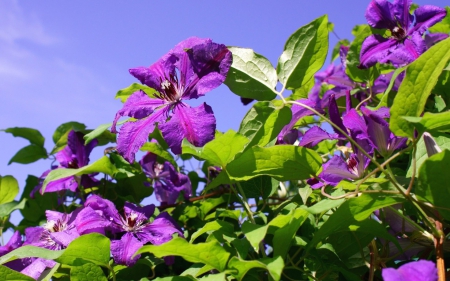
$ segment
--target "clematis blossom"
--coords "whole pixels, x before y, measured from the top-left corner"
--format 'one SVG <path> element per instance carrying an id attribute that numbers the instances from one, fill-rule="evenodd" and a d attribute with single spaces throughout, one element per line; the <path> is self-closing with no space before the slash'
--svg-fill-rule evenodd
<path id="1" fill-rule="evenodd" d="M 68 144 L 64 149 L 56 153 L 55 157 L 60 164 L 52 169 L 63 169 L 67 168 L 76 169 L 86 166 L 89 162 L 89 155 L 98 142 L 96 139 L 92 140 L 88 145 L 84 145 L 83 133 L 71 130 L 68 135 Z M 94 178 L 95 174 L 91 174 L 89 175 L 73 176 L 49 182 L 45 190 L 42 190 L 42 183 L 35 187 L 31 194 L 32 197 L 38 189 L 42 195 L 45 192 L 55 192 L 63 190 L 68 190 L 75 192 L 80 184 L 86 188 L 93 187 L 97 185 L 99 181 Z M 41 175 L 42 182 L 51 170 L 48 170 Z"/>
<path id="2" fill-rule="evenodd" d="M 407 65 L 416 59 L 427 50 L 427 44 L 423 37 L 427 29 L 443 19 L 446 15 L 446 10 L 439 7 L 429 5 L 421 6 L 414 11 L 414 15 L 409 14 L 410 8 L 413 0 L 396 0 L 392 3 L 385 0 L 372 0 L 367 8 L 365 16 L 370 26 L 379 29 L 386 29 L 390 31 L 391 35 L 389 38 L 385 38 L 380 35 L 376 34 L 370 36 L 365 39 L 362 45 L 360 56 L 360 68 L 368 68 L 378 63 L 386 63 L 390 62 L 397 66 Z"/>
<path id="3" fill-rule="evenodd" d="M 157 162 L 157 155 L 152 153 L 148 153 L 141 159 L 140 163 L 144 171 L 149 178 L 153 180 L 153 185 L 156 195 L 156 199 L 163 204 L 174 204 L 176 201 L 180 193 L 183 192 L 184 197 L 188 199 L 192 192 L 191 181 L 190 183 L 189 177 L 181 173 L 178 173 L 170 162 L 166 161 L 162 164 Z"/>
<path id="4" fill-rule="evenodd" d="M 145 142 L 157 124 L 173 153 L 181 154 L 181 143 L 184 138 L 196 146 L 202 146 L 214 138 L 216 123 L 212 108 L 205 103 L 195 108 L 188 106 L 184 101 L 198 98 L 219 86 L 224 82 L 232 61 L 231 53 L 225 45 L 215 43 L 208 39 L 201 39 L 194 36 L 181 42 L 155 63 L 149 67 L 130 68 L 130 73 L 142 83 L 156 90 L 157 94 L 152 99 L 142 91 L 138 91 L 132 94 L 125 103 L 122 109 L 117 112 L 111 129 L 112 133 L 117 133 L 116 124 L 120 116 L 128 116 L 138 119 L 134 122 L 128 121 L 121 127 L 117 141 L 117 150 L 128 162 L 133 162 L 137 151 Z"/>
<path id="5" fill-rule="evenodd" d="M 174 233 L 177 233 L 180 237 L 184 237 L 180 227 L 176 223 L 167 212 L 160 213 L 151 223 L 149 219 L 153 214 L 156 207 L 152 204 L 144 207 L 140 207 L 128 202 L 124 203 L 123 212 L 119 212 L 111 201 L 101 198 L 95 194 L 87 199 L 84 205 L 85 207 L 80 213 L 77 220 L 77 229 L 80 231 L 89 231 L 101 227 L 110 232 L 118 239 L 111 240 L 111 253 L 116 263 L 131 266 L 139 259 L 140 255 L 131 258 L 138 249 L 147 243 L 159 245 L 171 240 Z"/>

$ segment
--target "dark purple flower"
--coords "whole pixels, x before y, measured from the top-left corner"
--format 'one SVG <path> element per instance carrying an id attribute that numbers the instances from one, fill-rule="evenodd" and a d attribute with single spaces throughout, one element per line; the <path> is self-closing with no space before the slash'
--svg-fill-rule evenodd
<path id="1" fill-rule="evenodd" d="M 156 195 L 156 199 L 163 204 L 174 204 L 178 198 L 180 192 L 183 192 L 184 197 L 188 199 L 192 192 L 191 183 L 188 176 L 181 173 L 178 173 L 170 162 L 166 161 L 162 164 L 157 162 L 157 155 L 149 152 L 141 159 L 140 163 L 144 171 L 149 178 L 153 180 L 153 185 Z"/>
<path id="2" fill-rule="evenodd" d="M 438 279 L 437 269 L 435 265 L 432 261 L 423 260 L 419 260 L 404 264 L 397 269 L 391 268 L 384 268 L 382 271 L 382 276 L 384 281 L 437 281 Z"/>
<path id="3" fill-rule="evenodd" d="M 65 169 L 63 168 L 77 169 L 88 165 L 89 161 L 89 156 L 94 147 L 97 145 L 98 141 L 94 140 L 85 146 L 83 137 L 84 135 L 80 132 L 76 132 L 72 130 L 68 135 L 68 142 L 66 147 L 62 151 L 57 152 L 55 156 L 59 163 L 59 167 L 54 167 L 54 169 Z M 45 192 L 55 192 L 63 190 L 68 190 L 75 192 L 80 184 L 86 188 L 92 187 L 98 185 L 98 180 L 94 178 L 95 174 L 89 175 L 73 176 L 49 182 L 44 192 L 42 189 L 42 183 L 35 187 L 32 192 L 32 196 L 38 189 L 42 195 Z M 41 177 L 41 179 L 45 179 L 45 178 L 51 170 L 47 170 Z"/>
<path id="4" fill-rule="evenodd" d="M 172 239 L 172 235 L 176 232 L 179 236 L 184 237 L 181 229 L 166 211 L 158 215 L 153 222 L 149 223 L 149 219 L 153 214 L 155 207 L 153 204 L 143 207 L 138 207 L 126 201 L 123 212 L 119 213 L 112 202 L 95 195 L 93 195 L 86 200 L 84 210 L 80 212 L 77 221 L 77 227 L 82 231 L 90 230 L 101 227 L 115 235 L 121 237 L 120 240 L 112 240 L 111 245 L 111 252 L 116 263 L 125 264 L 129 266 L 133 265 L 140 256 L 132 258 L 137 249 L 149 242 L 155 245 L 160 245 Z"/>
<path id="5" fill-rule="evenodd" d="M 116 133 L 116 122 L 122 116 L 127 116 L 139 119 L 134 122 L 127 122 L 122 126 L 117 140 L 119 153 L 129 162 L 133 162 L 135 153 L 145 142 L 157 123 L 165 139 L 172 151 L 177 154 L 181 154 L 181 142 L 184 137 L 196 146 L 202 146 L 214 138 L 215 130 L 215 119 L 211 107 L 204 103 L 194 109 L 182 100 L 196 99 L 220 85 L 224 82 L 232 61 L 231 53 L 224 45 L 215 43 L 210 40 L 191 37 L 181 42 L 154 64 L 149 67 L 141 67 L 130 69 L 130 73 L 142 83 L 156 90 L 156 98 L 151 98 L 142 91 L 134 92 L 125 103 L 122 109 L 117 112 L 112 127 L 112 132 Z"/>
<path id="6" fill-rule="evenodd" d="M 443 19 L 446 15 L 446 10 L 435 6 L 428 5 L 422 6 L 415 10 L 413 16 L 409 13 L 412 0 L 396 0 L 392 3 L 385 0 L 372 0 L 367 9 L 365 16 L 370 26 L 379 29 L 388 29 L 391 33 L 391 38 L 385 38 L 376 34 L 370 36 L 366 38 L 362 45 L 360 56 L 360 68 L 367 68 L 379 63 L 386 63 L 390 62 L 397 66 L 404 65 L 410 63 L 419 57 L 427 48 L 426 41 L 421 37 L 427 29 Z"/>

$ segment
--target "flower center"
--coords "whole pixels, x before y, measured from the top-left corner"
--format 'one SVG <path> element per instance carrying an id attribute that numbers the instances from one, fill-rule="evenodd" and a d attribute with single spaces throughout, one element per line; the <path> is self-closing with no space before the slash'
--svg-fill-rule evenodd
<path id="1" fill-rule="evenodd" d="M 406 33 L 404 29 L 400 27 L 396 26 L 391 31 L 392 35 L 396 40 L 400 41 L 406 38 Z"/>
<path id="2" fill-rule="evenodd" d="M 71 168 L 75 169 L 79 168 L 78 164 L 78 160 L 75 158 L 74 158 L 68 163 L 68 167 L 66 168 Z"/>
<path id="3" fill-rule="evenodd" d="M 161 99 L 171 102 L 176 102 L 180 100 L 182 95 L 183 89 L 179 82 L 177 75 L 171 74 L 170 74 L 168 78 L 166 77 L 161 77 L 160 80 L 160 84 L 161 90 L 157 96 Z"/>
<path id="4" fill-rule="evenodd" d="M 359 163 L 357 159 L 352 155 L 346 160 L 347 166 L 350 172 L 359 177 L 358 165 Z"/>

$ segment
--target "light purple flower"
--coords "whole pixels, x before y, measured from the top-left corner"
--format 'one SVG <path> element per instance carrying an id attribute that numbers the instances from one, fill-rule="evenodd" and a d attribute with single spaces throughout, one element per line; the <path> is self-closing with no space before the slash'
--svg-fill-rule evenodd
<path id="1" fill-rule="evenodd" d="M 140 163 L 144 171 L 149 178 L 153 180 L 153 185 L 156 195 L 156 199 L 163 204 L 174 204 L 178 198 L 180 192 L 183 192 L 184 197 L 188 199 L 192 192 L 191 183 L 188 176 L 181 173 L 178 173 L 170 162 L 166 161 L 162 164 L 157 162 L 157 155 L 149 152 L 141 159 Z"/>
<path id="2" fill-rule="evenodd" d="M 55 157 L 59 164 L 59 166 L 53 168 L 55 169 L 66 169 L 64 168 L 77 169 L 86 166 L 89 162 L 89 156 L 94 147 L 97 145 L 98 141 L 94 140 L 85 146 L 83 137 L 84 135 L 80 132 L 76 132 L 72 130 L 68 135 L 68 142 L 66 147 L 62 150 L 56 153 Z M 97 185 L 99 181 L 94 178 L 95 174 L 89 174 L 91 175 L 73 176 L 49 182 L 44 192 L 42 189 L 42 183 L 35 187 L 31 194 L 32 197 L 38 189 L 42 195 L 45 192 L 55 192 L 63 190 L 69 190 L 73 192 L 77 191 L 79 184 L 86 188 L 92 187 Z M 48 170 L 41 175 L 41 179 L 45 179 L 45 178 L 51 170 Z"/>
<path id="3" fill-rule="evenodd" d="M 438 279 L 437 269 L 435 265 L 432 261 L 422 260 L 418 260 L 404 264 L 397 269 L 391 268 L 384 268 L 382 271 L 382 276 L 384 281 L 437 281 Z"/>
<path id="4" fill-rule="evenodd" d="M 183 102 L 184 100 L 197 99 L 220 85 L 224 82 L 232 61 L 231 53 L 224 45 L 215 43 L 210 40 L 191 37 L 181 42 L 154 64 L 149 67 L 141 67 L 130 69 L 130 73 L 142 83 L 156 90 L 156 98 L 151 98 L 142 91 L 138 91 L 131 95 L 125 103 L 122 109 L 118 111 L 115 117 L 111 132 L 116 133 L 116 123 L 121 116 L 127 116 L 139 119 L 134 122 L 127 122 L 121 127 L 117 143 L 117 150 L 128 162 L 133 162 L 137 151 L 145 142 L 157 123 L 165 139 L 174 154 L 181 154 L 181 143 L 184 138 L 196 146 L 202 146 L 214 138 L 216 123 L 211 107 L 204 103 L 194 108 Z"/>
<path id="5" fill-rule="evenodd" d="M 397 66 L 404 65 L 410 63 L 419 57 L 427 48 L 426 41 L 421 37 L 427 29 L 443 19 L 446 15 L 446 10 L 435 6 L 428 5 L 422 6 L 416 9 L 413 16 L 409 12 L 412 0 L 396 0 L 392 3 L 385 0 L 372 0 L 367 8 L 365 16 L 370 26 L 379 29 L 388 29 L 391 33 L 391 38 L 385 38 L 376 34 L 370 36 L 366 38 L 362 45 L 360 56 L 360 68 L 369 68 L 377 63 L 386 63 L 390 62 Z"/>

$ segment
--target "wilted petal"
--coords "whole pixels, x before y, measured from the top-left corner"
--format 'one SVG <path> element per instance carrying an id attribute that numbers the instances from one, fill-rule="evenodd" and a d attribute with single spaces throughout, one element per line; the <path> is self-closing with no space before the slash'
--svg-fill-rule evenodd
<path id="1" fill-rule="evenodd" d="M 298 146 L 302 146 L 310 148 L 316 145 L 320 142 L 327 139 L 331 140 L 340 138 L 338 134 L 330 134 L 325 131 L 319 127 L 318 126 L 314 126 L 305 133 Z"/>
<path id="2" fill-rule="evenodd" d="M 375 34 L 376 35 L 371 35 L 365 39 L 362 45 L 360 56 L 360 68 L 368 68 L 374 65 L 378 62 L 382 63 L 386 62 L 386 58 L 389 54 L 391 49 L 398 44 L 396 40 L 392 39 L 387 39 L 379 35 Z"/>
<path id="3" fill-rule="evenodd" d="M 145 92 L 140 90 L 132 94 L 127 100 L 124 104 L 122 108 L 117 112 L 111 128 L 111 132 L 117 133 L 116 128 L 116 124 L 119 118 L 123 116 L 127 116 L 132 117 L 137 119 L 141 119 L 146 117 L 153 113 L 157 108 L 167 103 L 163 99 L 150 98 Z"/>
<path id="4" fill-rule="evenodd" d="M 421 35 L 430 27 L 439 22 L 446 16 L 446 10 L 442 8 L 436 6 L 428 5 L 423 5 L 418 8 L 414 11 L 415 19 L 415 23 L 413 27 L 409 32 L 409 34 L 417 31 Z"/>
<path id="5" fill-rule="evenodd" d="M 132 163 L 135 158 L 135 154 L 139 149 L 148 139 L 149 134 L 154 130 L 156 122 L 162 121 L 164 116 L 166 112 L 163 110 L 158 110 L 147 118 L 139 120 L 135 122 L 127 122 L 121 127 L 119 135 L 117 139 L 117 150 L 128 162 Z"/>
<path id="6" fill-rule="evenodd" d="M 142 232 L 135 233 L 141 242 L 145 243 L 150 242 L 155 245 L 159 245 L 171 240 L 174 233 L 178 233 L 179 236 L 183 237 L 183 234 L 180 228 L 167 212 L 163 212 L 155 218 L 153 222 L 145 227 Z"/>
<path id="7" fill-rule="evenodd" d="M 395 19 L 394 10 L 393 4 L 385 0 L 374 0 L 370 2 L 370 3 L 365 13 L 365 16 L 370 26 L 379 29 L 391 29 L 397 26 L 397 23 Z"/>
<path id="8" fill-rule="evenodd" d="M 397 269 L 391 268 L 384 268 L 382 271 L 382 276 L 385 281 L 438 281 L 437 269 L 434 263 L 430 261 L 424 260 L 417 260 L 419 261 L 410 262 L 401 266 Z"/>
<path id="9" fill-rule="evenodd" d="M 115 263 L 130 266 L 134 265 L 141 255 L 136 255 L 133 259 L 132 257 L 137 250 L 144 245 L 130 233 L 125 233 L 120 240 L 111 240 L 111 253 L 115 262 Z"/>
<path id="10" fill-rule="evenodd" d="M 196 108 L 192 108 L 184 104 L 178 104 L 174 109 L 174 113 L 169 121 L 160 125 L 159 127 L 165 140 L 174 154 L 181 154 L 181 144 L 184 137 L 195 146 L 200 147 L 213 139 L 215 134 L 216 122 L 212 109 L 206 104 L 204 103 Z"/>

